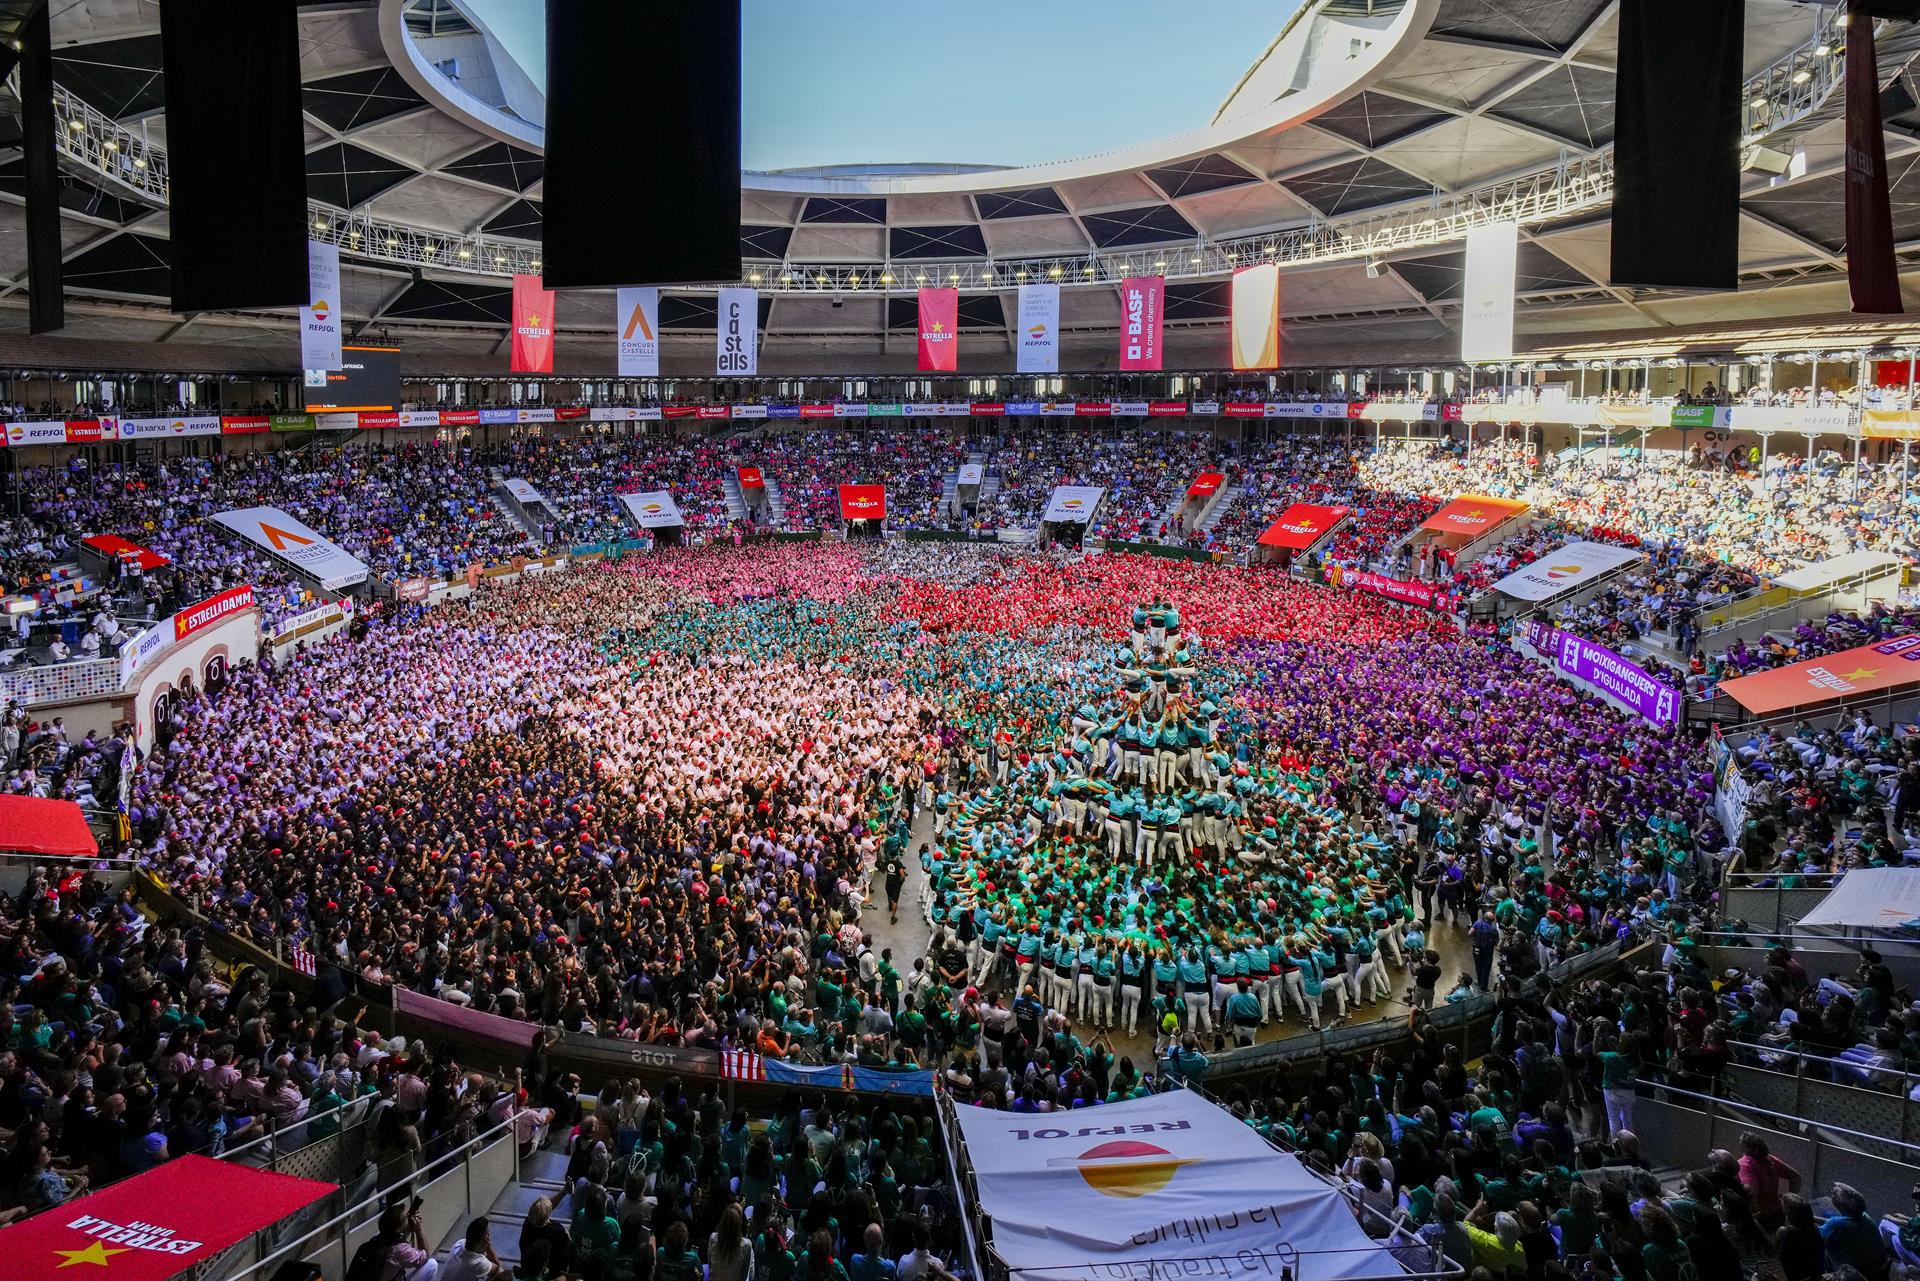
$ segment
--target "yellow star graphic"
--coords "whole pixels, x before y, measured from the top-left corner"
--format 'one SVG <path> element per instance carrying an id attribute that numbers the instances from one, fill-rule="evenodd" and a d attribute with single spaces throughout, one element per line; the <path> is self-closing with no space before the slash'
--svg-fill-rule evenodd
<path id="1" fill-rule="evenodd" d="M 931 332 L 938 334 L 944 332 L 944 322 L 935 321 L 931 326 Z"/>
<path id="2" fill-rule="evenodd" d="M 77 1250 L 57 1250 L 52 1253 L 65 1257 L 65 1261 L 54 1270 L 60 1270 L 81 1264 L 91 1264 L 105 1267 L 112 1256 L 129 1252 L 129 1248 L 108 1248 L 97 1239 L 84 1248 Z"/>
<path id="3" fill-rule="evenodd" d="M 1843 679 L 1852 682 L 1857 682 L 1877 676 L 1877 669 L 1867 669 L 1862 667 L 1844 675 Z"/>
<path id="4" fill-rule="evenodd" d="M 540 315 L 536 312 L 529 314 L 528 321 L 528 326 L 538 328 L 540 323 Z"/>
<path id="5" fill-rule="evenodd" d="M 1317 527 L 1310 517 L 1299 522 L 1298 528 L 1305 531 L 1311 531 Z"/>
<path id="6" fill-rule="evenodd" d="M 1483 514 L 1482 509 L 1472 509 L 1461 513 L 1461 519 L 1475 519 L 1480 518 Z"/>

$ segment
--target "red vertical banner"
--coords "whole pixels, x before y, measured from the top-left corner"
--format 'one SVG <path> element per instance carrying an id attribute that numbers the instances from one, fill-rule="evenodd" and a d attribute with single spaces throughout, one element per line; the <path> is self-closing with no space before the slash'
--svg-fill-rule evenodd
<path id="1" fill-rule="evenodd" d="M 1121 328 L 1119 369 L 1130 371 L 1158 371 L 1162 369 L 1162 325 L 1166 282 L 1162 276 L 1124 278 L 1121 284 Z"/>
<path id="2" fill-rule="evenodd" d="M 957 368 L 957 323 L 958 289 L 944 288 L 921 288 L 918 292 L 918 369 L 927 372 L 954 372 Z"/>
<path id="3" fill-rule="evenodd" d="M 512 312 L 511 373 L 553 373 L 554 343 L 554 292 L 544 289 L 541 276 L 517 274 L 513 277 Z"/>
<path id="4" fill-rule="evenodd" d="M 1847 271 L 1854 314 L 1900 314 L 1902 310 L 1891 230 L 1890 191 L 1881 114 L 1873 20 L 1859 0 L 1849 0 L 1845 52 L 1845 212 Z"/>

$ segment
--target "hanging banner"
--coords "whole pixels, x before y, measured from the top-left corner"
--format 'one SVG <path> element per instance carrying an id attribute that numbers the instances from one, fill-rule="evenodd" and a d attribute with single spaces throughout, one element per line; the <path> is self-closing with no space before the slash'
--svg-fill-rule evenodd
<path id="1" fill-rule="evenodd" d="M 736 473 L 739 485 L 742 490 L 755 489 L 765 489 L 764 478 L 761 468 L 754 466 L 743 466 L 736 469 Z"/>
<path id="2" fill-rule="evenodd" d="M 173 640 L 182 640 L 220 621 L 233 613 L 254 607 L 255 602 L 254 591 L 250 585 L 243 585 L 223 592 L 182 609 L 173 616 Z"/>
<path id="3" fill-rule="evenodd" d="M 1187 498 L 1197 497 L 1208 498 L 1217 492 L 1226 479 L 1223 473 L 1210 471 L 1199 473 L 1187 490 Z"/>
<path id="4" fill-rule="evenodd" d="M 1124 278 L 1121 285 L 1120 369 L 1127 371 L 1159 371 L 1162 367 L 1162 316 L 1164 304 L 1165 281 L 1162 276 Z"/>
<path id="5" fill-rule="evenodd" d="M 622 377 L 654 377 L 659 375 L 658 311 L 659 291 L 653 287 L 618 288 L 616 319 L 618 371 Z"/>
<path id="6" fill-rule="evenodd" d="M 1404 603 L 1411 604 L 1437 611 L 1444 611 L 1452 604 L 1451 595 L 1445 588 L 1430 583 L 1397 579 L 1369 571 L 1345 572 L 1339 580 L 1340 587 L 1363 591 Z"/>
<path id="7" fill-rule="evenodd" d="M 341 330 L 341 277 L 338 245 L 309 239 L 307 250 L 310 302 L 299 309 L 303 370 L 324 372 L 339 371 L 343 366 Z"/>
<path id="8" fill-rule="evenodd" d="M 1643 559 L 1642 552 L 1624 547 L 1587 541 L 1575 541 L 1567 544 L 1512 572 L 1494 584 L 1494 589 L 1512 598 L 1536 603 L 1549 600 L 1581 587 L 1599 576 Z"/>
<path id="9" fill-rule="evenodd" d="M 924 372 L 954 372 L 957 368 L 958 289 L 948 287 L 927 287 L 918 290 L 918 369 Z"/>
<path id="10" fill-rule="evenodd" d="M 189 1153 L 86 1196 L 66 1201 L 7 1230 L 8 1275 L 24 1278 L 79 1277 L 91 1274 L 117 1281 L 164 1281 L 182 1275 L 201 1276 L 224 1250 L 335 1191 L 335 1185 L 265 1171 L 234 1162 Z"/>
<path id="11" fill-rule="evenodd" d="M 119 421 L 119 437 L 124 440 L 153 438 L 171 436 L 195 436 L 219 434 L 219 418 L 211 416 L 201 417 L 183 417 L 124 419 Z"/>
<path id="12" fill-rule="evenodd" d="M 1267 263 L 1237 269 L 1232 277 L 1230 311 L 1232 366 L 1236 371 L 1276 370 L 1280 362 L 1280 275 L 1278 264 Z"/>
<path id="13" fill-rule="evenodd" d="M 620 495 L 620 500 L 627 509 L 637 525 L 644 529 L 651 529 L 680 526 L 684 523 L 681 512 L 669 491 L 660 490 L 639 492 Z"/>
<path id="14" fill-rule="evenodd" d="M 1159 417 L 1185 416 L 1189 411 L 1189 406 L 1187 402 L 1177 401 L 1149 401 L 1148 410 L 1149 416 Z"/>
<path id="15" fill-rule="evenodd" d="M 977 486 L 983 482 L 985 473 L 984 465 L 980 463 L 965 463 L 960 466 L 956 474 L 956 487 Z"/>
<path id="16" fill-rule="evenodd" d="M 848 520 L 884 520 L 886 513 L 884 485 L 872 484 L 843 484 L 838 487 L 838 496 L 842 517 Z"/>
<path id="17" fill-rule="evenodd" d="M 1514 353 L 1513 340 L 1517 274 L 1518 226 L 1509 222 L 1469 229 L 1465 238 L 1466 249 L 1462 323 L 1462 360 L 1470 362 L 1510 361 Z"/>
<path id="18" fill-rule="evenodd" d="M 1853 314 L 1901 314 L 1902 308 L 1891 221 L 1891 196 L 1881 109 L 1873 20 L 1860 0 L 1848 0 L 1848 22 L 1853 31 L 1845 40 L 1845 230 L 1847 271 Z"/>
<path id="19" fill-rule="evenodd" d="M 1024 374 L 1049 374 L 1058 372 L 1058 333 L 1060 309 L 1060 287 L 1051 283 L 1019 286 L 1016 344 L 1016 372 Z"/>
<path id="20" fill-rule="evenodd" d="M 968 411 L 972 416 L 981 417 L 1003 417 L 1010 411 L 1008 405 L 1004 402 L 972 402 L 968 407 Z"/>
<path id="21" fill-rule="evenodd" d="M 271 418 L 266 415 L 246 415 L 242 416 L 221 416 L 221 435 L 255 434 L 268 432 L 271 428 Z"/>
<path id="22" fill-rule="evenodd" d="M 1261 534 L 1257 541 L 1259 545 L 1297 551 L 1309 550 L 1335 528 L 1348 519 L 1351 513 L 1348 507 L 1294 503 Z"/>
<path id="23" fill-rule="evenodd" d="M 271 507 L 253 507 L 216 513 L 213 520 L 320 583 L 323 589 L 330 591 L 364 582 L 367 576 L 367 566 L 340 546 L 284 511 Z"/>
<path id="24" fill-rule="evenodd" d="M 1049 522 L 1064 522 L 1085 524 L 1091 521 L 1104 493 L 1104 487 L 1062 485 L 1053 489 L 1043 515 L 1043 520 Z"/>
<path id="25" fill-rule="evenodd" d="M 752 376 L 757 374 L 757 337 L 758 305 L 757 290 L 750 288 L 723 288 L 717 293 L 716 373 L 721 376 Z"/>
<path id="26" fill-rule="evenodd" d="M 762 403 L 730 405 L 730 418 L 737 420 L 761 420 L 769 417 L 769 406 Z"/>
<path id="27" fill-rule="evenodd" d="M 1583 684 L 1613 706 L 1663 728 L 1677 725 L 1681 715 L 1680 692 L 1652 676 L 1637 664 L 1613 650 L 1535 619 L 1527 624 L 1525 641 L 1540 657 L 1551 662 L 1558 672 Z"/>
<path id="28" fill-rule="evenodd" d="M 542 278 L 537 275 L 515 274 L 512 287 L 512 332 L 510 372 L 552 374 L 554 366 L 554 293 L 543 288 Z"/>
<path id="29" fill-rule="evenodd" d="M 1116 401 L 1111 403 L 1111 412 L 1114 417 L 1131 418 L 1144 418 L 1149 416 L 1149 403 L 1144 401 Z"/>

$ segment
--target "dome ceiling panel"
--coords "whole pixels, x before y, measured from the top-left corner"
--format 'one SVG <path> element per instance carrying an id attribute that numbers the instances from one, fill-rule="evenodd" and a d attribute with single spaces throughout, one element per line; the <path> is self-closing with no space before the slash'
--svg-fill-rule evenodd
<path id="1" fill-rule="evenodd" d="M 808 333 L 815 332 L 876 333 L 881 326 L 884 318 L 884 299 L 874 296 L 852 296 L 838 301 L 817 295 L 780 295 L 771 314 L 769 333 Z"/>
<path id="2" fill-rule="evenodd" d="M 416 177 L 388 189 L 366 203 L 366 209 L 372 215 L 408 225 L 417 225 L 461 234 L 471 229 L 474 218 L 472 207 L 473 189 L 462 184 L 430 175 Z"/>
<path id="3" fill-rule="evenodd" d="M 1088 248 L 1090 243 L 1079 223 L 1071 217 L 1053 217 L 989 221 L 982 225 L 989 253 L 999 256 L 1037 255 L 1080 252 Z"/>
<path id="4" fill-rule="evenodd" d="M 491 325 L 504 325 L 508 322 L 511 305 L 511 290 L 495 286 L 423 279 L 417 279 L 408 285 L 398 297 L 384 307 L 380 317 L 384 319 Z"/>
<path id="5" fill-rule="evenodd" d="M 981 228 L 970 222 L 950 225 L 902 227 L 891 227 L 888 240 L 888 257 L 895 259 L 947 259 L 985 256 L 986 248 Z"/>
<path id="6" fill-rule="evenodd" d="M 1363 158 L 1285 179 L 1284 184 L 1291 192 L 1323 213 L 1331 216 L 1384 206 L 1431 194 L 1433 185 L 1377 159 Z"/>
<path id="7" fill-rule="evenodd" d="M 65 288 L 166 298 L 171 296 L 171 268 L 168 241 L 134 232 L 110 237 L 81 251 L 65 261 L 63 271 Z"/>
<path id="8" fill-rule="evenodd" d="M 828 262 L 877 261 L 885 256 L 887 244 L 885 228 L 878 226 L 848 226 L 829 224 L 808 224 L 795 229 L 789 249 L 789 256 L 798 260 Z"/>
<path id="9" fill-rule="evenodd" d="M 975 216 L 971 202 L 965 194 L 931 195 L 895 196 L 888 199 L 888 220 L 892 225 L 913 224 L 948 224 L 973 221 Z"/>
<path id="10" fill-rule="evenodd" d="M 1167 196 L 1174 199 L 1232 187 L 1236 187 L 1259 181 L 1259 177 L 1226 155 L 1211 153 L 1166 166 L 1152 168 L 1145 171 L 1145 176 Z"/>
<path id="11" fill-rule="evenodd" d="M 512 192 L 527 193 L 543 179 L 544 159 L 535 154 L 502 142 L 494 142 L 468 155 L 442 165 L 442 171 Z"/>
<path id="12" fill-rule="evenodd" d="M 787 256 L 794 229 L 783 225 L 761 225 L 743 224 L 741 231 L 741 249 L 743 258 L 782 260 Z"/>
<path id="13" fill-rule="evenodd" d="M 1422 45 L 1416 55 L 1395 68 L 1392 75 L 1381 83 L 1380 88 L 1387 93 L 1405 93 L 1418 101 L 1434 103 L 1459 110 L 1471 110 L 1541 66 L 1538 58 L 1526 54 L 1461 43 L 1431 42 Z"/>
<path id="14" fill-rule="evenodd" d="M 1489 114 L 1562 138 L 1581 148 L 1597 149 L 1613 141 L 1615 109 L 1615 77 L 1610 73 L 1576 65 L 1560 66 L 1501 100 Z"/>
<path id="15" fill-rule="evenodd" d="M 472 153 L 488 144 L 486 137 L 443 112 L 435 111 L 416 111 L 357 130 L 353 138 L 356 143 L 420 169 L 431 170 L 456 157 Z"/>
<path id="16" fill-rule="evenodd" d="M 394 67 L 389 66 L 354 71 L 316 80 L 308 79 L 301 90 L 304 111 L 331 129 L 343 133 L 378 121 L 424 108 L 427 103 Z"/>
<path id="17" fill-rule="evenodd" d="M 164 106 L 164 86 L 161 68 L 160 37 L 157 33 L 71 46 L 56 45 L 53 54 L 54 80 L 107 116 L 119 121 L 161 111 Z"/>
<path id="18" fill-rule="evenodd" d="M 1297 224 L 1308 220 L 1313 212 L 1309 206 L 1287 191 L 1263 183 L 1248 187 L 1231 189 L 1179 201 L 1180 211 L 1204 234 L 1217 238 Z"/>
<path id="19" fill-rule="evenodd" d="M 1566 51 L 1609 6 L 1612 0 L 1443 0 L 1430 32 L 1434 35 L 1469 40 L 1481 40 L 1554 52 Z"/>
<path id="20" fill-rule="evenodd" d="M 1058 184 L 1056 189 L 1071 209 L 1077 211 L 1122 208 L 1160 199 L 1160 195 L 1136 173 L 1116 173 Z"/>
<path id="21" fill-rule="evenodd" d="M 1450 113 L 1368 89 L 1314 117 L 1314 126 L 1368 149 L 1376 149 L 1431 127 L 1450 118 Z"/>
<path id="22" fill-rule="evenodd" d="M 355 208 L 390 188 L 415 176 L 417 171 L 348 143 L 334 143 L 307 154 L 308 188 L 311 198 L 342 208 Z"/>
<path id="23" fill-rule="evenodd" d="M 381 38 L 378 6 L 367 5 L 303 8 L 299 20 L 299 50 L 304 76 L 312 78 L 347 69 L 378 64 L 388 65 Z"/>
<path id="24" fill-rule="evenodd" d="M 1301 316 L 1385 306 L 1408 305 L 1411 300 L 1404 285 L 1385 271 L 1370 279 L 1363 263 L 1348 263 L 1311 271 L 1292 271 L 1285 274 L 1281 289 L 1281 308 L 1283 316 Z"/>
<path id="25" fill-rule="evenodd" d="M 1040 187 L 1002 192 L 980 193 L 975 198 L 981 218 L 988 220 L 999 220 L 1064 214 L 1068 209 L 1057 191 L 1050 187 Z"/>
<path id="26" fill-rule="evenodd" d="M 1163 243 L 1190 239 L 1196 234 L 1192 224 L 1171 205 L 1160 204 L 1081 215 L 1081 221 L 1096 246 L 1102 249 Z"/>
<path id="27" fill-rule="evenodd" d="M 1384 149 L 1379 157 L 1407 173 L 1447 190 L 1460 190 L 1508 173 L 1518 172 L 1553 161 L 1561 149 L 1540 136 L 1487 117 L 1448 117 L 1446 122 Z"/>
<path id="28" fill-rule="evenodd" d="M 882 225 L 886 222 L 886 200 L 881 198 L 812 197 L 806 200 L 801 216 L 802 223 L 813 224 Z"/>

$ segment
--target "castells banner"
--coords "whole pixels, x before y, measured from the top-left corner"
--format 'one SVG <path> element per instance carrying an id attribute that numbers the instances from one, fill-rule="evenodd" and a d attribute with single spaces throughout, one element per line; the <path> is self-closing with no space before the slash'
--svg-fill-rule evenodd
<path id="1" fill-rule="evenodd" d="M 329 1194 L 336 1186 L 195 1155 L 185 1155 L 93 1194 L 55 1206 L 5 1231 L 6 1276 L 23 1278 L 100 1277 L 110 1281 L 164 1281 L 183 1274 L 196 1274 L 229 1247 Z"/>
<path id="2" fill-rule="evenodd" d="M 984 1212 L 992 1218 L 994 1251 L 1020 1281 L 1106 1281 L 1116 1278 L 1188 1275 L 1199 1262 L 1208 1278 L 1317 1281 L 1400 1275 L 1404 1269 L 1362 1230 L 1337 1187 L 1313 1175 L 1297 1158 L 1280 1152 L 1228 1112 L 1191 1091 L 1175 1090 L 1082 1112 L 1024 1115 L 977 1108 L 956 1109 Z"/>

